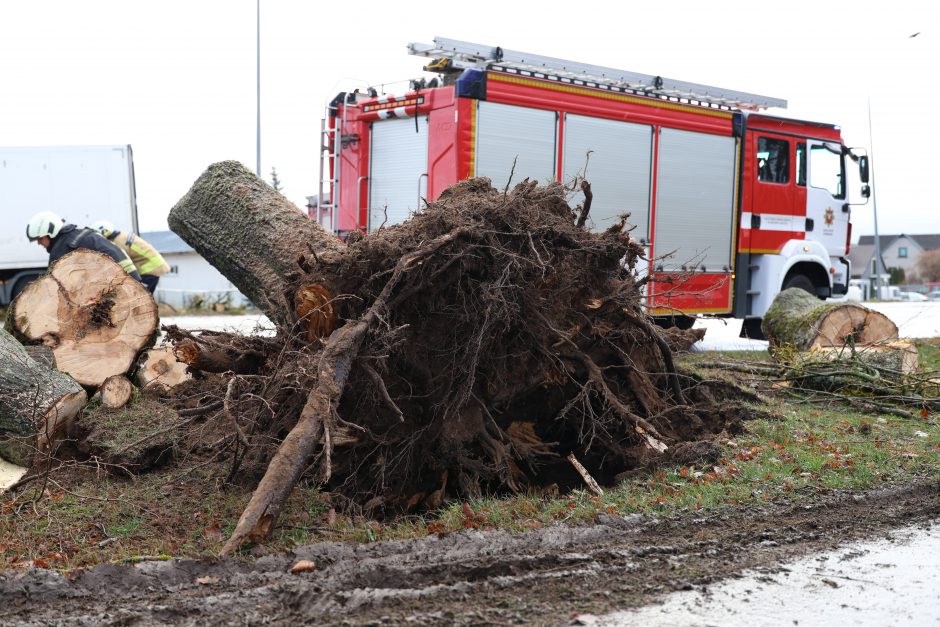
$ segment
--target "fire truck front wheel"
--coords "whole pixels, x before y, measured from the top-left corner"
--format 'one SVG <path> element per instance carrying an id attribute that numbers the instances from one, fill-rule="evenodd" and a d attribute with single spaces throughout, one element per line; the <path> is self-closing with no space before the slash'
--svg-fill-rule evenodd
<path id="1" fill-rule="evenodd" d="M 816 292 L 815 286 L 810 278 L 801 274 L 794 274 L 786 279 L 783 285 L 783 289 L 798 288 L 803 290 L 815 296 Z"/>

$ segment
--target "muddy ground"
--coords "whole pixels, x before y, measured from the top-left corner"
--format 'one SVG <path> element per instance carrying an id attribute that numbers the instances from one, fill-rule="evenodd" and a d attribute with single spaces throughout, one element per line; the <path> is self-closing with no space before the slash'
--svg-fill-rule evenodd
<path id="1" fill-rule="evenodd" d="M 290 554 L 267 555 L 252 562 L 176 560 L 125 565 L 107 565 L 65 576 L 46 570 L 0 573 L 0 623 L 7 625 L 172 625 L 316 624 L 577 624 L 578 614 L 598 614 L 647 604 L 673 590 L 697 588 L 748 569 L 772 569 L 778 562 L 834 547 L 845 542 L 879 536 L 892 528 L 940 518 L 940 479 L 934 478 L 909 486 L 884 489 L 864 494 L 834 493 L 810 496 L 798 502 L 665 519 L 642 516 L 601 516 L 594 525 L 579 527 L 556 526 L 526 533 L 468 531 L 416 540 L 360 544 L 331 542 L 307 546 Z M 290 567 L 301 558 L 318 564 L 313 572 L 289 574 Z"/>

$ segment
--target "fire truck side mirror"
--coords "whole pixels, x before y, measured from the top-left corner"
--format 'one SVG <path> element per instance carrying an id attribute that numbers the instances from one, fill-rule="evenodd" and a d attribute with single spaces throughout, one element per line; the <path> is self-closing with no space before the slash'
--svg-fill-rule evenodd
<path id="1" fill-rule="evenodd" d="M 869 198 L 871 192 L 870 187 L 868 184 L 864 184 L 861 189 L 861 194 L 863 198 Z"/>
<path id="2" fill-rule="evenodd" d="M 861 155 L 858 161 L 860 178 L 862 183 L 868 183 L 870 178 L 869 167 L 869 157 L 866 155 Z M 862 194 L 866 197 L 868 197 L 868 194 Z"/>

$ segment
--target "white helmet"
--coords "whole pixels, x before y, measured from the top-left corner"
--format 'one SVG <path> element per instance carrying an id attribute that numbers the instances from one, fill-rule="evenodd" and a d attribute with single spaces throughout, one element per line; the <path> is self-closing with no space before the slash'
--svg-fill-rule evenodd
<path id="1" fill-rule="evenodd" d="M 112 233 L 115 229 L 113 223 L 107 220 L 98 220 L 90 226 L 91 229 L 97 231 L 106 237 Z"/>
<path id="2" fill-rule="evenodd" d="M 44 236 L 48 236 L 53 239 L 58 235 L 64 225 L 64 220 L 54 212 L 48 211 L 42 211 L 32 216 L 27 224 L 26 231 L 27 238 L 31 241 L 35 241 Z"/>

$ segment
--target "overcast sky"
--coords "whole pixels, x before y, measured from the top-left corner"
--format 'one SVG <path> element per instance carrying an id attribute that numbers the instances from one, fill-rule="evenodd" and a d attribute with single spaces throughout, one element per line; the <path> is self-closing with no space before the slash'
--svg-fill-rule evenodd
<path id="1" fill-rule="evenodd" d="M 787 99 L 790 107 L 771 113 L 841 125 L 848 144 L 869 147 L 868 106 L 871 102 L 879 229 L 882 234 L 940 232 L 937 196 L 940 162 L 933 149 L 940 145 L 940 30 L 933 6 L 923 1 L 863 2 L 786 1 L 739 4 L 678 0 L 637 5 L 599 1 L 520 3 L 480 1 L 457 3 L 324 2 L 261 0 L 262 175 L 268 180 L 275 166 L 287 197 L 300 207 L 317 191 L 319 131 L 325 103 L 341 90 L 420 77 L 423 59 L 407 55 L 405 44 L 443 36 Z M 256 0 L 165 0 L 147 3 L 130 0 L 0 0 L 0 144 L 10 146 L 130 144 L 134 149 L 141 230 L 164 230 L 168 211 L 210 163 L 234 158 L 256 168 Z M 873 233 L 872 205 L 854 209 L 855 236 Z M 390 93 L 402 93 L 404 82 L 389 87 Z"/>

